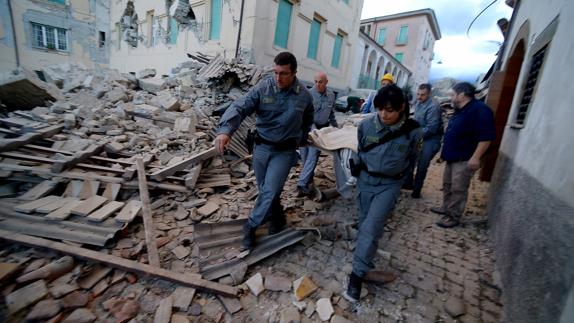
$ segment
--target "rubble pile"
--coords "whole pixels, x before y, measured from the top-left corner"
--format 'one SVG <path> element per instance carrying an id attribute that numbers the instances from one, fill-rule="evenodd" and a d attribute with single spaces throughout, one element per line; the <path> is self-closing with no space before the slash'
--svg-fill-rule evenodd
<path id="1" fill-rule="evenodd" d="M 248 150 L 244 143 L 247 129 L 254 126 L 254 119 L 247 118 L 230 143 L 231 154 L 217 156 L 212 145 L 218 118 L 233 101 L 240 97 L 268 72 L 265 68 L 198 54 L 189 55 L 194 59 L 174 67 L 170 76 L 162 77 L 150 68 L 133 75 L 102 68 L 90 69 L 80 64 L 62 64 L 43 68 L 38 76 L 24 71 L 0 84 L 0 93 L 8 94 L 19 86 L 10 80 L 24 81 L 34 104 L 22 106 L 20 101 L 7 101 L 1 96 L 4 114 L 0 120 L 0 232 L 7 244 L 0 254 L 0 280 L 6 308 L 2 315 L 19 319 L 73 322 L 88 322 L 111 319 L 121 322 L 167 317 L 184 322 L 192 315 L 220 321 L 222 317 L 221 306 L 231 315 L 243 309 L 237 299 L 228 297 L 237 294 L 237 284 L 242 294 L 253 288 L 245 276 L 248 265 L 314 234 L 289 229 L 261 244 L 263 256 L 242 258 L 237 249 L 241 235 L 241 227 L 252 208 L 257 192 Z M 313 214 L 323 207 L 321 203 L 295 197 L 295 188 L 288 185 L 284 193 L 285 209 L 292 223 L 301 222 L 303 214 Z M 333 187 L 332 163 L 323 161 L 316 172 L 318 186 Z M 327 220 L 312 225 L 326 228 L 332 238 L 343 236 L 337 230 L 346 229 Z M 283 277 L 280 289 L 273 287 L 273 276 L 268 276 L 267 289 L 290 293 L 292 282 Z M 146 178 L 143 189 L 149 192 L 149 201 L 142 194 L 142 182 L 136 175 L 140 161 Z M 139 274 L 158 278 L 161 288 L 137 280 Z M 149 260 L 155 247 L 162 271 L 158 273 Z M 153 229 L 146 228 L 144 209 L 151 210 Z M 22 248 L 21 244 L 56 251 L 47 254 L 37 249 Z M 210 228 L 206 236 L 197 236 L 198 228 Z M 217 300 L 207 294 L 195 293 L 196 289 L 217 295 Z M 155 246 L 146 241 L 151 229 Z M 225 231 L 230 222 L 235 224 L 233 231 Z M 257 279 L 261 293 L 263 276 Z M 218 230 L 226 232 L 222 237 Z"/>

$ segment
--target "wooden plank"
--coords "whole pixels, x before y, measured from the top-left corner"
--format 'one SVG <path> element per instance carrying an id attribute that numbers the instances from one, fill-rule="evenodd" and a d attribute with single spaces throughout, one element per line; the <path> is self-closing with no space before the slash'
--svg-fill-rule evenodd
<path id="1" fill-rule="evenodd" d="M 100 182 L 96 181 L 84 181 L 82 188 L 79 195 L 80 199 L 87 199 L 91 197 L 96 195 L 100 185 Z"/>
<path id="2" fill-rule="evenodd" d="M 216 147 L 214 147 L 207 150 L 183 160 L 171 166 L 166 167 L 151 174 L 150 178 L 157 181 L 161 181 L 167 177 L 172 175 L 179 171 L 183 170 L 191 165 L 196 164 L 213 157 L 217 155 Z"/>
<path id="3" fill-rule="evenodd" d="M 22 146 L 44 137 L 50 137 L 60 132 L 65 126 L 61 124 L 48 127 L 36 132 L 27 133 L 17 138 L 11 139 L 0 139 L 0 152 L 16 149 Z"/>
<path id="4" fill-rule="evenodd" d="M 121 188 L 121 184 L 113 183 L 107 183 L 104 191 L 102 195 L 102 196 L 107 198 L 107 199 L 112 201 L 116 200 L 116 198 Z"/>
<path id="5" fill-rule="evenodd" d="M 121 176 L 126 180 L 130 180 L 134 177 L 136 170 L 135 164 L 125 169 L 125 173 Z M 143 161 L 145 167 L 146 167 L 154 160 L 155 156 L 154 154 L 144 154 Z"/>
<path id="6" fill-rule="evenodd" d="M 25 213 L 30 213 L 34 212 L 36 208 L 43 206 L 52 202 L 55 200 L 59 199 L 59 197 L 51 195 L 52 196 L 48 196 L 41 198 L 41 199 L 26 203 L 15 206 L 14 209 L 17 211 Z"/>
<path id="7" fill-rule="evenodd" d="M 112 214 L 124 206 L 125 202 L 112 201 L 107 204 L 101 208 L 93 212 L 88 216 L 88 220 L 96 221 L 99 222 L 103 221 L 109 217 Z"/>
<path id="8" fill-rule="evenodd" d="M 54 162 L 54 160 L 50 158 L 36 156 L 19 153 L 11 152 L 0 152 L 0 157 L 12 158 L 22 160 L 26 160 L 41 163 L 48 163 L 50 164 Z"/>
<path id="9" fill-rule="evenodd" d="M 61 221 L 67 219 L 71 214 L 71 210 L 78 206 L 78 205 L 82 203 L 82 201 L 75 199 L 72 200 L 62 207 L 46 215 L 45 218 L 50 220 Z"/>
<path id="10" fill-rule="evenodd" d="M 166 297 L 160 301 L 158 308 L 156 310 L 154 318 L 153 323 L 165 323 L 170 322 L 171 318 L 172 311 L 173 301 L 171 297 Z"/>
<path id="11" fill-rule="evenodd" d="M 190 170 L 188 174 L 184 177 L 185 186 L 189 189 L 193 189 L 194 188 L 196 184 L 198 179 L 199 179 L 202 168 L 202 164 L 198 164 Z"/>
<path id="12" fill-rule="evenodd" d="M 0 230 L 0 239 L 17 243 L 32 247 L 46 248 L 82 259 L 108 265 L 112 267 L 117 268 L 134 273 L 140 274 L 173 282 L 186 286 L 192 287 L 203 291 L 230 296 L 237 296 L 238 290 L 237 288 L 201 279 L 200 275 L 189 273 L 182 274 L 144 264 L 119 257 L 83 248 L 52 241 L 46 239 L 34 237 L 3 230 Z"/>
<path id="13" fill-rule="evenodd" d="M 139 190 L 143 211 L 142 211 L 146 241 L 146 245 L 148 253 L 148 258 L 150 265 L 160 268 L 159 254 L 158 253 L 154 230 L 153 219 L 151 209 L 144 164 L 142 158 L 138 156 L 135 161 L 138 175 L 138 180 Z"/>
<path id="14" fill-rule="evenodd" d="M 77 215 L 86 216 L 102 205 L 104 203 L 108 200 L 107 199 L 101 196 L 95 195 L 86 200 L 81 203 L 76 207 L 71 210 L 71 213 Z"/>
<path id="15" fill-rule="evenodd" d="M 44 213 L 47 214 L 52 212 L 64 206 L 75 199 L 71 198 L 63 198 L 59 197 L 59 198 L 43 206 L 36 208 L 36 212 L 40 213 Z"/>
<path id="16" fill-rule="evenodd" d="M 136 200 L 130 200 L 118 214 L 115 218 L 116 221 L 122 223 L 128 223 L 132 221 L 137 215 L 140 211 L 142 207 L 141 202 Z"/>
<path id="17" fill-rule="evenodd" d="M 28 191 L 21 196 L 20 195 L 19 199 L 24 200 L 36 200 L 40 198 L 45 196 L 54 190 L 57 186 L 59 182 L 57 181 L 49 180 L 45 180 Z"/>
<path id="18" fill-rule="evenodd" d="M 73 166 L 86 160 L 90 157 L 98 154 L 103 150 L 103 145 L 91 145 L 85 150 L 77 153 L 62 160 L 56 160 L 52 166 L 52 172 L 59 173 L 66 169 L 73 167 Z"/>
<path id="19" fill-rule="evenodd" d="M 80 180 L 71 180 L 68 184 L 63 194 L 63 197 L 69 197 L 78 198 L 82 189 L 84 182 Z"/>

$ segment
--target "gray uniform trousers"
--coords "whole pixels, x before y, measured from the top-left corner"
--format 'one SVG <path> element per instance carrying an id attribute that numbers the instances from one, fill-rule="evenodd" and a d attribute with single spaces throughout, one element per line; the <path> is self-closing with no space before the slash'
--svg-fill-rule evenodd
<path id="1" fill-rule="evenodd" d="M 353 257 L 353 272 L 360 277 L 364 277 L 368 271 L 374 268 L 373 260 L 378 247 L 378 243 L 383 233 L 386 219 L 393 209 L 396 201 L 399 195 L 402 184 L 402 180 L 393 180 L 377 185 L 371 185 L 362 181 L 360 177 L 367 176 L 364 171 L 359 177 L 357 202 L 359 206 L 359 216 L 357 242 Z"/>
<path id="2" fill-rule="evenodd" d="M 464 212 L 468 196 L 468 191 L 470 183 L 475 171 L 469 168 L 467 161 L 463 161 L 459 162 L 447 162 L 443 174 L 443 207 L 447 214 L 457 219 L 460 219 Z"/>
<path id="3" fill-rule="evenodd" d="M 277 210 L 281 209 L 280 200 L 280 195 L 292 166 L 296 158 L 295 150 L 287 150 L 281 151 L 276 149 L 269 145 L 263 144 L 256 144 L 254 148 L 253 157 L 253 167 L 259 191 L 254 207 L 249 218 L 249 225 L 254 228 L 267 221 L 271 215 L 276 215 Z"/>
<path id="4" fill-rule="evenodd" d="M 299 186 L 305 189 L 310 189 L 310 185 L 313 179 L 314 175 L 314 171 L 318 162 L 320 151 L 319 149 L 312 147 L 309 146 L 300 148 L 301 159 L 303 166 L 299 177 L 298 186 Z"/>

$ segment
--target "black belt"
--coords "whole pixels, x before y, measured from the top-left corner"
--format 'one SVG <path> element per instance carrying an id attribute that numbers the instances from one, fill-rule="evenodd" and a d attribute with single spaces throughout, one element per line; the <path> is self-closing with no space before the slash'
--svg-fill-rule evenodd
<path id="1" fill-rule="evenodd" d="M 402 179 L 404 175 L 404 173 L 402 172 L 396 175 L 389 175 L 381 173 L 373 172 L 371 172 L 365 169 L 362 169 L 362 171 L 364 171 L 371 176 L 381 178 L 398 180 Z"/>
<path id="2" fill-rule="evenodd" d="M 284 141 L 280 142 L 274 142 L 267 140 L 263 138 L 257 133 L 255 135 L 254 142 L 257 144 L 263 144 L 271 146 L 275 149 L 281 151 L 290 150 L 294 150 L 298 147 L 297 146 L 298 141 L 294 138 L 288 139 Z"/>

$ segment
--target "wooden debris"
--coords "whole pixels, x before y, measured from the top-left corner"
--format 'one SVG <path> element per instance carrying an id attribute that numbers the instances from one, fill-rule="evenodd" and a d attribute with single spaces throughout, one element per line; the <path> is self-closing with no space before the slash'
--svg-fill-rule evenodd
<path id="1" fill-rule="evenodd" d="M 90 220 L 100 222 L 105 220 L 106 219 L 115 212 L 124 206 L 125 202 L 112 201 L 105 205 L 101 208 L 95 211 L 88 216 L 88 220 Z"/>
<path id="2" fill-rule="evenodd" d="M 67 219 L 70 215 L 71 214 L 71 210 L 75 208 L 82 203 L 82 201 L 74 199 L 74 200 L 70 201 L 64 206 L 50 213 L 45 216 L 46 219 L 55 220 L 59 221 Z"/>
<path id="3" fill-rule="evenodd" d="M 128 223 L 132 221 L 137 215 L 140 211 L 142 207 L 142 205 L 140 201 L 134 200 L 130 200 L 116 216 L 115 219 L 117 222 L 124 223 Z"/>
<path id="4" fill-rule="evenodd" d="M 104 197 L 111 201 L 115 201 L 119 192 L 121 188 L 121 184 L 113 183 L 107 183 L 104 191 L 102 195 Z"/>
<path id="5" fill-rule="evenodd" d="M 96 181 L 85 181 L 83 184 L 82 188 L 79 195 L 80 199 L 88 199 L 95 195 L 96 195 L 100 185 L 100 182 Z"/>
<path id="6" fill-rule="evenodd" d="M 195 186 L 200 176 L 200 173 L 202 168 L 201 164 L 194 166 L 184 178 L 185 184 L 185 185 L 188 189 L 192 189 L 196 187 Z"/>
<path id="7" fill-rule="evenodd" d="M 161 300 L 159 305 L 155 313 L 154 319 L 153 323 L 163 323 L 170 322 L 173 303 L 172 297 L 168 297 Z"/>
<path id="8" fill-rule="evenodd" d="M 92 156 L 99 154 L 102 150 L 103 146 L 101 145 L 92 145 L 86 149 L 71 156 L 69 156 L 62 160 L 55 160 L 52 166 L 52 172 L 59 173 L 66 169 L 70 168 L 77 164 L 85 161 Z"/>
<path id="9" fill-rule="evenodd" d="M 174 174 L 178 171 L 184 170 L 186 168 L 190 165 L 197 164 L 203 161 L 213 157 L 217 154 L 216 148 L 214 147 L 193 156 L 175 164 L 157 171 L 150 175 L 150 178 L 157 181 L 161 181 L 165 179 L 165 178 Z"/>
<path id="10" fill-rule="evenodd" d="M 58 181 L 50 180 L 44 180 L 39 184 L 34 187 L 19 197 L 22 200 L 36 200 L 47 195 L 55 189 L 59 183 Z"/>
<path id="11" fill-rule="evenodd" d="M 41 138 L 45 138 L 50 137 L 58 133 L 63 129 L 65 125 L 61 124 L 44 128 L 36 132 L 30 132 L 23 135 L 17 138 L 11 139 L 0 139 L 0 152 L 6 151 L 13 150 L 37 140 Z"/>
<path id="12" fill-rule="evenodd" d="M 138 173 L 138 180 L 140 197 L 143 210 L 142 214 L 143 218 L 146 241 L 146 245 L 148 254 L 148 260 L 151 266 L 160 268 L 160 263 L 159 256 L 155 239 L 154 227 L 150 203 L 144 164 L 142 157 L 137 157 L 135 161 L 137 173 Z"/>
<path id="13" fill-rule="evenodd" d="M 79 198 L 84 182 L 80 180 L 71 180 L 68 184 L 64 193 L 63 192 L 63 197 L 70 197 Z"/>
<path id="14" fill-rule="evenodd" d="M 46 213 L 44 214 L 50 213 L 62 207 L 75 200 L 74 198 L 59 198 L 43 206 L 37 208 L 35 212 L 42 213 Z"/>
<path id="15" fill-rule="evenodd" d="M 170 281 L 209 292 L 230 296 L 236 296 L 238 291 L 237 288 L 220 284 L 202 279 L 200 275 L 189 273 L 182 274 L 144 264 L 137 262 L 79 247 L 69 245 L 40 238 L 24 235 L 3 230 L 0 230 L 0 239 L 22 244 L 33 247 L 46 248 L 74 256 L 80 258 L 100 263 L 131 272 L 138 273 Z"/>
<path id="16" fill-rule="evenodd" d="M 71 210 L 71 213 L 77 215 L 86 216 L 95 210 L 108 200 L 107 199 L 101 196 L 95 195 L 82 202 L 77 206 Z"/>
<path id="17" fill-rule="evenodd" d="M 18 205 L 13 208 L 17 211 L 27 213 L 32 213 L 38 208 L 48 204 L 54 201 L 59 199 L 59 197 L 55 196 L 47 196 L 38 200 Z"/>

